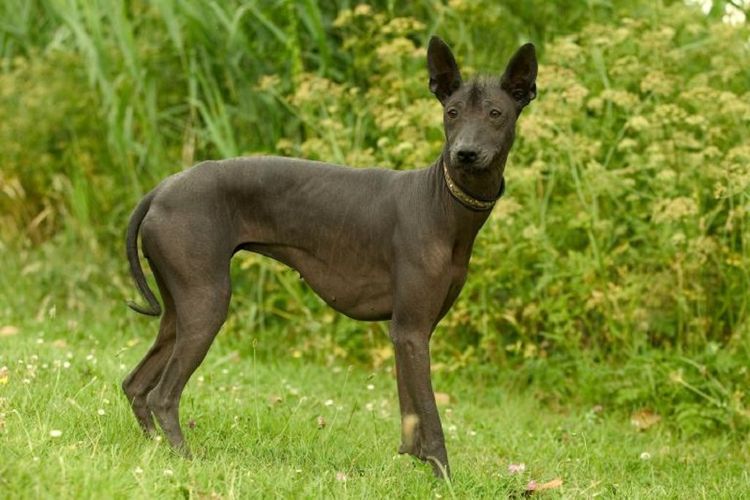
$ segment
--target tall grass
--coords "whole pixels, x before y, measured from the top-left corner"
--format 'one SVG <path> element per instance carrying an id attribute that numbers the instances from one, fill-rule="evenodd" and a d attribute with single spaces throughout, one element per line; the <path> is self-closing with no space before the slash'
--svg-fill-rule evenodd
<path id="1" fill-rule="evenodd" d="M 540 48 L 539 98 L 521 118 L 517 142 L 508 167 L 508 192 L 477 240 L 471 275 L 461 298 L 434 338 L 438 370 L 453 371 L 480 364 L 488 372 L 514 367 L 519 382 L 545 385 L 547 397 L 613 401 L 624 407 L 647 405 L 677 416 L 686 431 L 746 425 L 750 320 L 750 208 L 747 137 L 750 69 L 747 26 L 731 26 L 680 3 L 629 2 L 577 4 L 534 1 L 513 3 L 420 0 L 408 3 L 177 1 L 8 0 L 0 5 L 0 183 L 0 232 L 14 278 L 6 278 L 4 316 L 9 324 L 59 303 L 82 312 L 105 303 L 107 310 L 132 293 L 119 253 L 127 215 L 138 198 L 162 178 L 204 159 L 265 152 L 307 157 L 355 165 L 412 168 L 429 164 L 441 149 L 440 109 L 425 87 L 424 43 L 433 32 L 450 41 L 466 74 L 498 72 L 520 41 L 533 40 Z M 338 356 L 383 364 L 389 356 L 383 325 L 361 325 L 335 315 L 290 271 L 257 256 L 241 256 L 232 268 L 237 292 L 226 332 L 278 340 L 279 349 L 327 362 Z M 15 294 L 15 278 L 35 284 Z"/>

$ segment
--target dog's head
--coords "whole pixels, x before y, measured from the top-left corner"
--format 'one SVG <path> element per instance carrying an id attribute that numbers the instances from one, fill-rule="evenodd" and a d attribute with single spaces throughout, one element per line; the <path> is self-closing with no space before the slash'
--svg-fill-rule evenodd
<path id="1" fill-rule="evenodd" d="M 444 127 L 446 138 L 445 159 L 451 167 L 469 173 L 503 168 L 509 151 L 514 139 L 515 123 L 523 108 L 536 97 L 537 60 L 534 46 L 528 43 L 519 48 L 509 61 L 502 77 L 477 79 L 464 84 L 454 57 L 448 45 L 438 37 L 432 37 L 429 44 L 427 58 L 429 74 L 429 88 L 442 104 L 444 109 Z"/>

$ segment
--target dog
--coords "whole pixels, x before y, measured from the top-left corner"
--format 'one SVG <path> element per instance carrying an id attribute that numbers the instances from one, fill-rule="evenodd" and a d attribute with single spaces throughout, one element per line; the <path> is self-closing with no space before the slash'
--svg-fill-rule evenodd
<path id="1" fill-rule="evenodd" d="M 155 433 L 154 416 L 172 447 L 190 456 L 177 416 L 180 398 L 187 381 L 203 359 L 226 317 L 231 294 L 229 261 L 237 251 L 251 251 L 270 257 L 296 269 L 308 284 L 328 305 L 351 318 L 367 321 L 391 320 L 389 334 L 394 345 L 398 394 L 402 425 L 400 451 L 430 462 L 437 477 L 449 477 L 450 472 L 444 437 L 430 379 L 429 341 L 435 327 L 454 303 L 465 281 L 474 240 L 505 188 L 504 167 L 515 136 L 515 124 L 523 109 L 536 97 L 537 58 L 533 44 L 525 44 L 514 53 L 501 76 L 464 82 L 449 46 L 439 38 L 431 37 L 428 48 L 429 89 L 442 104 L 445 141 L 442 153 L 430 167 L 406 171 L 349 168 L 320 162 L 278 157 L 250 157 L 205 162 L 167 178 L 141 200 L 132 214 L 127 231 L 126 250 L 133 279 L 149 306 L 128 305 L 139 313 L 162 317 L 156 342 L 121 385 L 140 425 L 147 434 Z M 138 257 L 138 234 L 163 302 L 163 310 L 146 281 Z"/>

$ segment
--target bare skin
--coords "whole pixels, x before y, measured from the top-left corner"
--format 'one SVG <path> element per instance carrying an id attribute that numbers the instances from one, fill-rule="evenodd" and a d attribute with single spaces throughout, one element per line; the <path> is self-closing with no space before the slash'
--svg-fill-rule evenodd
<path id="1" fill-rule="evenodd" d="M 503 189 L 505 164 L 514 136 L 515 122 L 524 106 L 535 96 L 536 59 L 532 45 L 519 49 L 501 78 L 464 85 L 450 50 L 440 39 L 432 38 L 428 53 L 430 88 L 444 106 L 445 149 L 434 165 L 420 170 L 354 169 L 318 162 L 276 157 L 241 158 L 204 163 L 166 179 L 142 200 L 132 216 L 128 232 L 127 249 L 133 275 L 150 308 L 131 306 L 144 314 L 159 315 L 162 309 L 146 283 L 137 256 L 137 236 L 140 229 L 143 250 L 157 279 L 164 306 L 159 333 L 152 348 L 122 384 L 144 433 L 155 432 L 152 414 L 173 447 L 189 454 L 179 422 L 179 401 L 185 385 L 204 357 L 226 318 L 231 292 L 229 261 L 237 251 L 251 251 L 276 259 L 299 271 L 310 287 L 334 309 L 352 318 L 369 321 L 390 320 L 390 334 L 395 350 L 398 392 L 402 418 L 402 443 L 399 451 L 430 462 L 437 476 L 449 473 L 447 453 L 430 378 L 429 340 L 435 327 L 456 300 L 465 281 L 474 238 L 491 211 L 470 206 L 449 189 L 443 168 L 465 196 L 477 200 L 494 200 Z"/>

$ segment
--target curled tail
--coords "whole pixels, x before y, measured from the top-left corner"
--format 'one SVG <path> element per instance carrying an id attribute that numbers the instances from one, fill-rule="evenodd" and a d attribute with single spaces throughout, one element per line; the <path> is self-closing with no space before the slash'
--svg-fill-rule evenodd
<path id="1" fill-rule="evenodd" d="M 148 308 L 139 305 L 131 301 L 127 303 L 130 308 L 141 314 L 153 316 L 158 316 L 162 314 L 162 309 L 154 294 L 148 284 L 145 277 L 139 260 L 138 251 L 138 233 L 142 222 L 149 208 L 157 190 L 153 190 L 144 197 L 139 203 L 131 216 L 127 230 L 126 243 L 126 252 L 130 267 L 131 274 L 141 294 L 149 304 Z"/>

